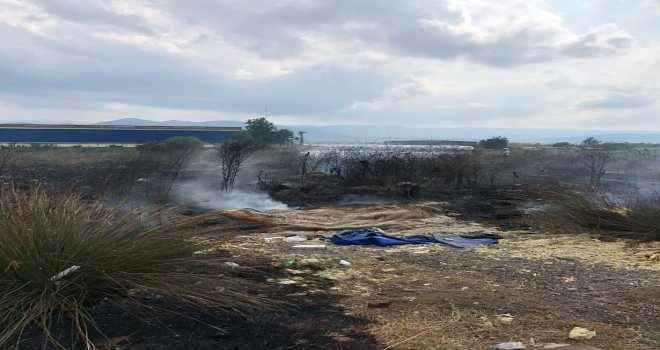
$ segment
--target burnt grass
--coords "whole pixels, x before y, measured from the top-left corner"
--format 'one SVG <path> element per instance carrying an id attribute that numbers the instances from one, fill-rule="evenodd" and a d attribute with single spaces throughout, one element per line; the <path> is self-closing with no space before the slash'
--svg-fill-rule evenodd
<path id="1" fill-rule="evenodd" d="M 347 249 L 342 257 L 348 260 L 371 259 L 375 271 L 384 266 L 395 268 L 402 274 L 423 274 L 433 286 L 419 291 L 419 281 L 400 280 L 380 288 L 380 298 L 396 300 L 391 306 L 377 311 L 391 318 L 408 311 L 398 299 L 413 295 L 421 305 L 438 305 L 449 312 L 452 307 L 470 314 L 478 303 L 479 312 L 515 313 L 517 319 L 546 322 L 550 330 L 543 341 L 565 340 L 566 334 L 573 326 L 583 326 L 583 322 L 610 325 L 610 334 L 600 334 L 593 344 L 608 349 L 608 343 L 630 337 L 630 328 L 646 335 L 638 342 L 650 349 L 659 347 L 660 303 L 657 272 L 641 270 L 626 271 L 600 264 L 590 264 L 573 258 L 553 258 L 552 264 L 536 259 L 509 258 L 497 260 L 483 259 L 475 252 L 448 248 L 441 254 L 392 254 L 383 257 L 374 249 Z M 92 307 L 92 315 L 107 337 L 129 337 L 125 340 L 108 348 L 119 349 L 375 349 L 387 347 L 368 331 L 376 322 L 373 318 L 347 311 L 363 309 L 368 300 L 329 291 L 339 283 L 313 275 L 305 275 L 305 285 L 280 285 L 266 280 L 289 277 L 266 256 L 246 255 L 236 258 L 229 252 L 222 252 L 209 258 L 228 258 L 242 266 L 233 273 L 244 292 L 259 296 L 281 305 L 282 310 L 258 310 L 243 316 L 230 312 L 211 312 L 188 307 L 161 299 L 156 295 L 139 296 L 146 306 L 171 312 L 147 312 L 142 314 L 103 302 Z M 301 187 L 279 187 L 269 191 L 272 197 L 293 207 L 305 208 L 335 204 L 345 195 L 381 197 L 393 201 L 435 200 L 447 202 L 446 213 L 461 220 L 484 223 L 502 230 L 533 230 L 519 205 L 539 200 L 523 188 L 492 190 L 422 191 L 416 195 L 366 186 L 343 187 L 327 178 Z M 30 186 L 32 180 L 37 180 L 61 191 L 74 178 L 82 187 L 76 188 L 93 198 L 102 194 L 84 191 L 94 188 L 94 176 L 98 169 L 61 168 L 24 169 L 15 179 L 22 179 L 21 188 Z M 524 341 L 530 329 L 523 326 L 498 335 L 474 329 L 471 336 L 483 338 L 483 345 L 514 339 Z M 29 329 L 12 349 L 50 349 L 41 338 L 39 330 Z M 64 345 L 74 349 L 84 349 L 83 345 L 74 341 L 69 327 L 63 322 L 54 326 Z M 246 235 L 259 232 L 257 223 L 238 223 Z M 566 285 L 561 279 L 575 276 L 575 282 Z M 484 287 L 483 281 L 500 286 L 495 289 Z M 226 225 L 226 218 L 208 225 Z M 467 292 L 459 292 L 464 285 L 470 287 Z M 97 333 L 94 338 L 103 341 L 103 337 Z M 194 215 L 197 210 L 192 210 L 184 215 Z M 655 333 L 656 340 L 647 338 Z"/>
<path id="2" fill-rule="evenodd" d="M 233 350 L 272 349 L 379 349 L 378 342 L 365 330 L 370 320 L 348 315 L 338 306 L 340 296 L 331 294 L 290 297 L 295 293 L 311 288 L 328 291 L 333 285 L 332 281 L 322 278 L 308 279 L 306 287 L 268 283 L 265 278 L 287 277 L 280 268 L 274 267 L 269 259 L 255 257 L 243 260 L 231 258 L 243 267 L 231 274 L 234 278 L 242 280 L 240 288 L 246 293 L 259 296 L 279 306 L 273 310 L 254 310 L 243 316 L 228 312 L 203 310 L 161 299 L 158 295 L 144 295 L 138 296 L 147 308 L 138 311 L 129 306 L 123 307 L 102 302 L 91 307 L 91 314 L 108 339 L 128 338 L 120 341 L 107 343 L 107 339 L 97 332 L 92 337 L 101 348 L 141 350 L 172 349 L 229 349 Z M 11 349 L 55 349 L 52 345 L 44 344 L 38 329 L 28 329 Z M 61 337 L 63 346 L 73 349 L 84 349 L 84 345 L 71 336 L 71 327 L 65 320 L 54 326 L 55 333 Z M 221 259 L 231 256 L 226 252 L 221 252 L 208 257 Z M 327 334 L 342 334 L 340 339 Z"/>

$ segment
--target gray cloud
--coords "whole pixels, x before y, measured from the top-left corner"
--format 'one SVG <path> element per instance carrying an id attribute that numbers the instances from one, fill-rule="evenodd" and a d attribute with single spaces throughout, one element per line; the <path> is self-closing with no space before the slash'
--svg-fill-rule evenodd
<path id="1" fill-rule="evenodd" d="M 640 108 L 648 106 L 654 103 L 657 99 L 642 93 L 628 93 L 620 92 L 618 93 L 612 93 L 605 95 L 592 98 L 578 103 L 576 107 L 579 109 L 617 109 Z"/>
<path id="2" fill-rule="evenodd" d="M 569 44 L 563 49 L 563 53 L 572 56 L 584 58 L 600 56 L 624 52 L 631 48 L 635 38 L 620 30 L 614 24 L 608 24 L 597 28 L 593 28 L 587 33 L 583 35 L 573 43 Z"/>
<path id="3" fill-rule="evenodd" d="M 564 26 L 560 18 L 536 2 L 513 0 L 502 3 L 479 1 L 446 1 L 318 0 L 260 1 L 207 0 L 126 2 L 119 0 L 33 0 L 12 2 L 17 6 L 26 4 L 19 16 L 0 16 L 0 101 L 27 108 L 93 109 L 111 103 L 179 109 L 222 111 L 237 114 L 259 113 L 267 106 L 271 113 L 290 116 L 341 117 L 348 120 L 380 122 L 386 117 L 391 121 L 406 115 L 419 122 L 433 122 L 441 118 L 456 123 L 472 120 L 518 117 L 537 113 L 543 101 L 541 96 L 520 98 L 520 89 L 509 87 L 515 96 L 499 96 L 492 91 L 495 74 L 487 77 L 482 92 L 470 82 L 492 73 L 536 68 L 529 63 L 560 62 L 619 55 L 633 49 L 634 37 L 613 24 L 596 23 L 593 28 L 577 33 Z M 650 97 L 607 95 L 578 103 L 578 109 L 629 107 L 652 103 Z M 449 74 L 453 85 L 467 88 L 454 90 L 443 86 L 442 69 L 434 70 L 432 64 L 440 67 L 449 61 L 456 67 L 468 66 L 463 74 Z M 489 106 L 475 114 L 474 100 Z M 430 67 L 428 75 L 417 64 Z M 437 105 L 451 105 L 456 107 L 439 109 Z M 519 99 L 538 103 L 521 104 Z M 423 84 L 413 78 L 425 78 Z"/>
<path id="4" fill-rule="evenodd" d="M 249 1 L 240 7 L 231 6 L 225 1 L 192 0 L 185 2 L 168 2 L 169 10 L 191 24 L 202 22 L 240 45 L 264 57 L 283 57 L 295 55 L 306 49 L 302 36 L 312 37 L 318 40 L 358 40 L 364 47 L 391 52 L 399 55 L 441 59 L 451 59 L 462 58 L 490 66 L 507 67 L 568 57 L 588 58 L 621 53 L 629 49 L 634 41 L 633 37 L 613 24 L 593 28 L 583 35 L 569 35 L 569 30 L 556 23 L 549 25 L 538 23 L 524 5 L 512 8 L 518 12 L 507 13 L 508 18 L 516 21 L 511 29 L 493 35 L 486 41 L 479 39 L 480 31 L 488 32 L 489 28 L 485 25 L 481 29 L 477 23 L 465 30 L 459 27 L 474 13 L 452 7 L 449 1 L 430 1 L 388 2 L 372 0 L 354 1 L 345 0 L 327 1 L 290 1 L 283 4 L 267 5 L 262 2 Z"/>
<path id="5" fill-rule="evenodd" d="M 236 112 L 259 111 L 265 107 L 282 114 L 326 113 L 338 110 L 355 101 L 373 98 L 388 85 L 386 79 L 375 71 L 367 69 L 353 70 L 336 66 L 317 66 L 299 70 L 294 73 L 252 80 L 241 80 L 221 75 L 208 74 L 207 67 L 199 67 L 184 57 L 165 55 L 119 44 L 99 43 L 89 43 L 85 52 L 80 52 L 66 44 L 55 42 L 14 29 L 0 26 L 0 38 L 5 46 L 11 46 L 10 54 L 0 55 L 0 92 L 7 94 L 22 94 L 41 98 L 44 105 L 53 100 L 58 107 L 65 101 L 87 107 L 91 98 L 99 103 L 120 101 L 133 104 L 174 108 L 210 109 Z M 24 103 L 34 107 L 34 101 L 21 99 L 14 102 Z M 48 64 L 41 63 L 42 57 L 49 57 Z M 20 42 L 29 45 L 16 45 Z"/>
<path id="6" fill-rule="evenodd" d="M 143 22 L 139 16 L 127 14 L 122 14 L 112 10 L 108 1 L 80 0 L 32 0 L 32 2 L 40 7 L 49 14 L 59 19 L 76 23 L 83 23 L 87 25 L 98 26 L 107 26 L 124 31 L 133 31 L 145 33 L 151 33 L 151 30 Z"/>

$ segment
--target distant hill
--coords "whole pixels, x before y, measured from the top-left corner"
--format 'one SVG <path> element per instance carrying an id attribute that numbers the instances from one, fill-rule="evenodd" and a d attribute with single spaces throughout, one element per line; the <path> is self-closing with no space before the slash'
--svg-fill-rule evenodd
<path id="1" fill-rule="evenodd" d="M 414 140 L 425 139 L 475 141 L 496 136 L 504 136 L 513 142 L 524 142 L 548 144 L 558 142 L 565 142 L 578 143 L 587 137 L 591 136 L 606 142 L 621 142 L 660 143 L 660 132 L 652 133 L 645 132 L 609 130 L 577 130 L 505 128 L 487 128 L 471 127 L 449 128 L 414 128 L 386 125 L 336 125 L 324 126 L 302 125 L 277 125 L 278 128 L 286 128 L 295 132 L 306 131 L 305 139 L 311 143 L 354 143 L 379 142 L 390 140 Z M 134 125 L 157 126 L 221 126 L 241 127 L 245 125 L 242 121 L 229 120 L 221 120 L 201 122 L 196 122 L 173 120 L 160 122 L 136 118 L 125 118 L 98 123 L 96 125 Z M 58 123 L 50 121 L 21 121 L 28 123 Z"/>

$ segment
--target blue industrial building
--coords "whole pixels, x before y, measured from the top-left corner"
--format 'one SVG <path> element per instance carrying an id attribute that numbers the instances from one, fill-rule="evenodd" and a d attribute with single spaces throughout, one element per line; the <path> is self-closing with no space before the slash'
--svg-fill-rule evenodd
<path id="1" fill-rule="evenodd" d="M 68 125 L 22 124 L 0 124 L 0 143 L 30 144 L 34 145 L 81 144 L 106 144 L 121 145 L 140 144 L 151 141 L 159 141 L 174 137 L 196 137 L 206 143 L 217 143 L 227 139 L 236 133 L 242 131 L 241 127 L 188 127 L 166 126 L 154 126 Z"/>

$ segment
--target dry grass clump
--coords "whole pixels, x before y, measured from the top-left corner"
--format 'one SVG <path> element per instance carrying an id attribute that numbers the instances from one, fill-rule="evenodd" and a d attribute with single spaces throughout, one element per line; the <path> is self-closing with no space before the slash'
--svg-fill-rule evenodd
<path id="1" fill-rule="evenodd" d="M 175 304 L 184 304 L 207 308 L 220 308 L 241 311 L 263 304 L 252 297 L 233 292 L 228 282 L 210 274 L 208 262 L 194 257 L 195 247 L 186 237 L 186 232 L 195 224 L 196 219 L 169 219 L 161 213 L 152 215 L 120 214 L 118 208 L 106 209 L 99 202 L 88 203 L 73 195 L 49 195 L 39 189 L 23 192 L 12 189 L 1 189 L 0 194 L 0 348 L 19 339 L 26 328 L 36 326 L 43 331 L 44 341 L 60 348 L 64 347 L 53 330 L 65 318 L 73 325 L 73 331 L 88 349 L 94 348 L 90 333 L 104 334 L 96 325 L 89 310 L 101 301 L 122 305 L 145 306 L 135 292 L 160 295 Z"/>
<path id="2" fill-rule="evenodd" d="M 593 232 L 603 234 L 608 234 L 646 240 L 660 240 L 660 202 L 657 197 L 645 200 L 625 201 L 619 201 L 602 193 L 584 194 L 567 191 L 550 191 L 539 193 L 541 197 L 547 200 L 551 205 L 549 209 L 536 216 L 537 222 L 543 227 L 552 231 L 569 232 Z"/>

